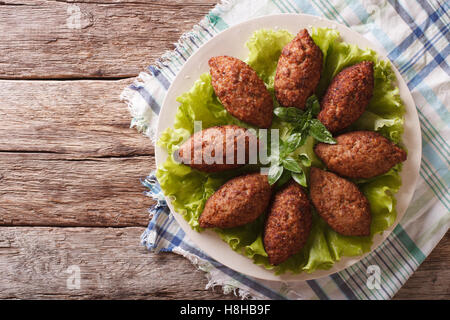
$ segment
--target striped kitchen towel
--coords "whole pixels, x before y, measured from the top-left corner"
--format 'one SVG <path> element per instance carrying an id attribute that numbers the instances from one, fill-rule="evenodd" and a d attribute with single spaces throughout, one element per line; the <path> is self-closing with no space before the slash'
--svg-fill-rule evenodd
<path id="1" fill-rule="evenodd" d="M 279 13 L 304 13 L 323 17 L 346 25 L 385 49 L 390 60 L 399 70 L 406 81 L 414 99 L 421 123 L 423 152 L 419 181 L 412 201 L 403 219 L 383 244 L 355 265 L 335 274 L 320 279 L 302 282 L 274 282 L 255 279 L 236 272 L 213 260 L 196 247 L 186 236 L 168 209 L 157 181 L 152 172 L 142 183 L 149 188 L 148 195 L 156 200 L 157 204 L 149 210 L 152 218 L 141 239 L 143 245 L 156 252 L 169 251 L 183 255 L 205 272 L 209 280 L 208 287 L 221 286 L 225 293 L 233 292 L 244 298 L 269 299 L 389 299 L 396 293 L 424 260 L 448 230 L 450 223 L 449 167 L 450 157 L 449 111 L 445 103 L 450 100 L 449 35 L 449 3 L 444 1 L 348 0 L 243 0 L 239 1 L 224 1 L 213 9 L 198 25 L 181 37 L 174 50 L 163 55 L 156 63 L 140 74 L 134 84 L 124 90 L 121 98 L 127 102 L 133 118 L 131 125 L 154 140 L 155 127 L 161 104 L 170 85 L 187 58 L 212 37 L 230 26 L 254 17 Z M 367 285 L 371 265 L 379 266 L 381 273 L 381 286 Z"/>

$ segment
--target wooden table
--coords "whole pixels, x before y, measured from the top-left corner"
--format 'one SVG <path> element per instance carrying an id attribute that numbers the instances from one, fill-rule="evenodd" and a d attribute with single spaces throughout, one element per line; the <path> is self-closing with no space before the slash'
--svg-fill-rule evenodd
<path id="1" fill-rule="evenodd" d="M 139 237 L 148 222 L 147 209 L 153 202 L 142 194 L 144 189 L 138 180 L 155 168 L 153 148 L 150 141 L 129 127 L 130 119 L 127 108 L 118 98 L 123 88 L 132 82 L 132 78 L 173 45 L 183 32 L 187 31 L 213 7 L 216 0 L 182 0 L 160 1 L 132 0 L 83 0 L 75 1 L 1 0 L 0 8 L 0 299 L 30 298 L 123 299 L 234 299 L 232 295 L 224 296 L 220 289 L 206 290 L 205 275 L 177 254 L 151 254 L 139 245 Z M 441 299 L 450 297 L 450 247 L 448 234 L 400 291 L 395 298 L 420 298 Z M 78 265 L 81 272 L 80 289 L 68 286 L 68 267 Z M 73 27 L 72 20 L 78 9 L 80 28 Z"/>

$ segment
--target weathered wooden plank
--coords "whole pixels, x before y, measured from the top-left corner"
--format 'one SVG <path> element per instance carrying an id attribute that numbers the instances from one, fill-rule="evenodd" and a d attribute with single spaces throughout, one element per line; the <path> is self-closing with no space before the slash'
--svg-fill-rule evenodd
<path id="1" fill-rule="evenodd" d="M 148 220 L 146 210 L 153 202 L 140 194 L 144 189 L 138 181 L 154 168 L 153 147 L 149 139 L 129 128 L 130 116 L 126 107 L 118 98 L 121 91 L 130 81 L 6 81 L 0 81 L 0 115 L 2 122 L 0 129 L 0 225 L 86 226 L 127 226 L 146 225 Z"/>
<path id="2" fill-rule="evenodd" d="M 156 59 L 166 50 L 173 49 L 173 45 L 183 33 L 191 28 L 216 4 L 215 0 L 125 1 L 70 1 L 2 0 L 0 6 L 0 79 L 26 79 L 87 78 L 111 78 L 135 76 Z"/>
<path id="3" fill-rule="evenodd" d="M 120 158 L 95 158 L 80 160 L 67 160 L 57 154 L 25 153 L 0 153 L 0 225 L 18 226 L 145 226 L 148 222 L 147 208 L 155 202 L 141 193 L 146 189 L 140 184 L 139 179 L 146 176 L 154 167 L 154 158 L 150 156 L 144 156 Z"/>
<path id="4" fill-rule="evenodd" d="M 221 295 L 221 289 L 205 290 L 206 280 L 203 272 L 199 271 L 184 258 L 173 254 L 151 254 L 137 244 L 142 228 L 82 228 L 0 227 L 0 270 L 2 270 L 0 285 L 0 299 L 46 298 L 81 299 L 236 299 L 233 295 Z M 447 267 L 450 262 L 450 254 L 449 235 L 447 235 L 430 256 L 395 297 L 402 299 L 450 299 L 450 272 Z M 74 265 L 80 267 L 80 289 L 71 289 L 66 286 L 71 273 L 67 273 L 67 269 Z"/>
<path id="5" fill-rule="evenodd" d="M 415 299 L 420 300 L 424 299 L 443 300 L 450 300 L 450 271 L 449 267 L 450 263 L 450 234 L 448 231 L 440 242 L 410 279 L 406 283 L 397 294 L 394 298 L 397 299 Z"/>
<path id="6" fill-rule="evenodd" d="M 68 158 L 100 157 L 134 155 L 153 155 L 153 147 L 149 139 L 129 128 L 130 116 L 127 108 L 124 103 L 119 100 L 119 96 L 124 87 L 129 84 L 131 80 L 113 81 L 15 81 L 5 80 L 0 82 L 0 151 L 49 152 L 63 154 Z"/>
<path id="7" fill-rule="evenodd" d="M 209 299 L 220 298 L 229 299 L 234 297 L 222 295 L 218 289 L 214 291 L 204 289 L 207 282 L 204 273 L 195 269 L 187 259 L 174 254 L 152 254 L 139 245 L 139 238 L 143 228 L 54 228 L 0 227 L 0 299 L 161 299 Z M 80 285 L 78 290 L 75 282 L 71 282 L 68 289 L 67 282 L 72 273 L 67 273 L 69 266 L 77 266 L 80 271 Z"/>

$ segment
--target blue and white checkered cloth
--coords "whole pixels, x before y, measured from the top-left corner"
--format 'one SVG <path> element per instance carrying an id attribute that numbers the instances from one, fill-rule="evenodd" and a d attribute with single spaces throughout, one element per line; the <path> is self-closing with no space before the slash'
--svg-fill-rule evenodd
<path id="1" fill-rule="evenodd" d="M 402 220 L 383 244 L 355 265 L 335 274 L 320 279 L 302 282 L 277 282 L 255 279 L 236 272 L 220 264 L 201 251 L 186 236 L 175 220 L 165 203 L 164 197 L 153 173 L 142 182 L 149 188 L 148 195 L 156 200 L 157 204 L 149 210 L 152 218 L 140 241 L 148 248 L 156 252 L 173 252 L 183 255 L 205 272 L 209 280 L 208 287 L 221 286 L 225 293 L 233 292 L 244 298 L 267 299 L 388 299 L 394 296 L 446 233 L 450 225 L 450 197 L 449 192 L 450 170 L 449 126 L 450 120 L 448 105 L 450 88 L 450 77 L 449 59 L 450 47 L 449 28 L 450 24 L 449 3 L 444 1 L 408 0 L 403 1 L 389 0 L 334 0 L 243 0 L 239 1 L 224 1 L 218 5 L 192 30 L 181 37 L 174 50 L 165 54 L 152 66 L 142 73 L 132 86 L 123 90 L 122 99 L 128 103 L 133 119 L 131 125 L 154 140 L 155 126 L 161 105 L 169 86 L 188 57 L 213 36 L 232 25 L 259 16 L 280 13 L 306 13 L 334 20 L 351 28 L 385 49 L 391 62 L 397 67 L 406 81 L 414 99 L 421 123 L 423 152 L 419 181 L 412 201 Z M 381 285 L 377 287 L 367 286 L 368 268 L 371 264 L 379 266 L 381 273 Z"/>

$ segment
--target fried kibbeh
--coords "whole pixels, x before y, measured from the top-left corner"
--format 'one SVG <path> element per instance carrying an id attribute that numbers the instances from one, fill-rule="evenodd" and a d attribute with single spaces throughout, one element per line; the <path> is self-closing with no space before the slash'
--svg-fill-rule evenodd
<path id="1" fill-rule="evenodd" d="M 230 180 L 223 185 L 211 196 L 207 200 L 203 211 L 199 219 L 199 226 L 205 228 L 211 228 L 215 227 L 222 228 L 229 228 L 241 226 L 256 220 L 267 208 L 269 204 L 271 196 L 271 186 L 269 185 L 267 176 L 257 173 L 254 173 L 236 177 Z"/>
<path id="2" fill-rule="evenodd" d="M 305 245 L 311 230 L 312 222 L 312 217 L 310 205 L 308 197 L 303 188 L 292 180 L 279 191 L 275 195 L 266 220 L 263 239 L 265 251 L 268 255 L 269 263 L 273 265 L 277 265 L 283 262 L 293 255 L 300 251 Z"/>
<path id="3" fill-rule="evenodd" d="M 232 115 L 240 120 L 261 128 L 269 128 L 272 122 L 273 114 L 273 99 L 263 81 L 251 67 L 244 62 L 236 58 L 228 56 L 217 56 L 211 58 L 208 62 L 212 80 L 212 85 L 217 96 L 228 112 Z"/>
<path id="4" fill-rule="evenodd" d="M 195 133 L 185 142 L 181 146 L 178 150 L 178 161 L 200 171 L 207 172 L 217 172 L 237 168 L 249 162 L 249 145 L 257 147 L 257 137 L 248 130 L 244 128 L 234 125 L 225 125 L 219 126 L 211 127 Z"/>
<path id="5" fill-rule="evenodd" d="M 333 173 L 313 167 L 311 167 L 310 174 L 310 198 L 317 212 L 326 223 L 334 230 L 340 234 L 347 236 L 370 236 L 371 215 L 369 203 L 367 199 L 358 188 L 355 184 Z"/>
<path id="6" fill-rule="evenodd" d="M 373 66 L 373 62 L 369 61 L 363 61 L 359 63 L 344 69 L 336 75 L 333 79 L 321 101 L 321 110 L 317 117 L 331 133 L 337 133 L 346 128 L 356 121 L 364 112 L 373 94 L 374 83 Z"/>
<path id="7" fill-rule="evenodd" d="M 357 179 L 368 179 L 388 172 L 393 166 L 406 160 L 407 156 L 405 151 L 377 132 L 369 131 L 355 131 L 340 135 L 336 138 L 337 144 L 331 145 L 332 144 L 319 143 L 315 146 L 314 150 L 317 156 L 322 160 L 329 170 L 334 172 L 341 176 Z"/>
<path id="8" fill-rule="evenodd" d="M 278 61 L 274 84 L 275 94 L 278 101 L 283 107 L 296 107 L 300 109 L 305 109 L 307 98 L 313 94 L 319 82 L 323 63 L 323 54 L 319 47 L 316 45 L 306 29 L 302 29 L 295 38 L 284 47 Z"/>

